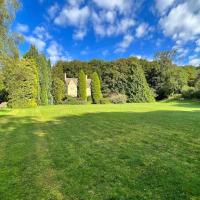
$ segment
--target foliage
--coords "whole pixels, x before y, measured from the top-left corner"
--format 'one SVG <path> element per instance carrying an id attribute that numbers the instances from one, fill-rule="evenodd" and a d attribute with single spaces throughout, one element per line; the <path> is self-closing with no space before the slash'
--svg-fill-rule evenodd
<path id="1" fill-rule="evenodd" d="M 111 93 L 125 93 L 125 89 L 127 88 L 127 80 L 130 75 L 131 68 L 133 63 L 134 63 L 143 68 L 146 80 L 149 86 L 154 92 L 157 100 L 161 100 L 167 98 L 172 95 L 181 93 L 183 87 L 186 86 L 195 87 L 198 69 L 191 66 L 179 67 L 173 64 L 173 59 L 176 53 L 175 51 L 166 51 L 164 52 L 159 52 L 156 56 L 156 60 L 152 61 L 149 61 L 132 57 L 125 59 L 121 59 L 114 61 L 110 62 L 106 62 L 101 60 L 92 60 L 88 62 L 74 61 L 69 62 L 65 62 L 61 61 L 57 63 L 53 69 L 53 73 L 55 76 L 63 78 L 63 73 L 67 73 L 67 77 L 73 78 L 74 77 L 78 77 L 78 73 L 81 69 L 90 76 L 95 72 L 97 72 L 101 81 L 101 86 L 103 95 L 105 96 Z"/>
<path id="2" fill-rule="evenodd" d="M 69 96 L 67 96 L 63 101 L 62 103 L 64 104 L 73 105 L 84 105 L 88 103 L 86 101 L 75 97 Z"/>
<path id="3" fill-rule="evenodd" d="M 58 78 L 54 78 L 53 80 L 52 89 L 52 93 L 54 101 L 55 104 L 59 104 L 62 103 L 63 98 L 64 99 L 66 91 L 65 85 L 63 81 Z"/>
<path id="4" fill-rule="evenodd" d="M 35 60 L 37 64 L 37 68 L 39 76 L 39 87 L 38 104 L 42 105 L 46 105 L 51 104 L 52 100 L 51 89 L 52 91 L 52 86 L 51 69 L 51 65 L 49 61 L 47 60 L 46 59 L 44 55 L 39 54 L 39 53 L 35 46 L 31 45 L 30 49 L 29 50 L 24 56 L 24 58 L 31 58 Z"/>
<path id="5" fill-rule="evenodd" d="M 22 59 L 24 60 L 18 60 L 14 67 L 12 66 L 7 67 L 7 71 L 6 75 L 10 77 L 6 77 L 6 87 L 9 94 L 8 97 L 8 106 L 14 108 L 20 108 L 33 107 L 37 106 L 38 86 L 39 83 L 37 69 L 36 63 L 32 60 L 26 59 Z"/>
<path id="6" fill-rule="evenodd" d="M 128 98 L 128 102 L 151 102 L 155 100 L 154 97 L 153 91 L 150 88 L 147 82 L 145 77 L 144 72 L 140 65 L 139 65 L 133 61 L 132 60 L 129 64 L 130 68 L 127 71 L 127 76 L 120 82 L 123 82 L 123 85 L 122 92 L 126 94 Z"/>
<path id="7" fill-rule="evenodd" d="M 16 34 L 10 31 L 10 27 L 15 17 L 15 14 L 17 10 L 19 7 L 19 2 L 16 0 L 8 0 L 10 1 L 5 0 L 1 0 L 0 3 L 0 64 L 3 60 L 3 63 L 9 57 L 17 58 L 18 56 L 18 50 L 16 46 Z"/>
<path id="8" fill-rule="evenodd" d="M 92 99 L 94 104 L 99 104 L 102 97 L 101 89 L 101 85 L 99 77 L 97 73 L 95 71 L 92 75 L 91 90 L 92 88 Z"/>
<path id="9" fill-rule="evenodd" d="M 109 98 L 101 98 L 100 100 L 100 104 L 111 104 L 111 102 Z"/>
<path id="10" fill-rule="evenodd" d="M 82 69 L 79 73 L 78 80 L 78 95 L 81 100 L 86 101 L 87 101 L 87 95 L 86 84 L 87 84 L 86 80 L 86 76 L 83 70 Z"/>
<path id="11" fill-rule="evenodd" d="M 109 101 L 114 104 L 125 104 L 127 101 L 127 96 L 123 94 L 118 94 L 112 93 L 114 94 L 110 94 L 109 97 Z"/>

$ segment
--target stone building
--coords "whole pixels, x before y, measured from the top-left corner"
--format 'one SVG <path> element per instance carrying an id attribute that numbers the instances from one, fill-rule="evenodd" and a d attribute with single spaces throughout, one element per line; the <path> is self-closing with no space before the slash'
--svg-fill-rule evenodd
<path id="1" fill-rule="evenodd" d="M 76 78 L 67 78 L 66 73 L 65 75 L 65 79 L 66 87 L 67 95 L 74 97 L 77 97 L 78 95 L 78 79 Z M 86 77 L 86 89 L 88 98 L 90 95 L 91 97 L 91 79 L 87 79 L 87 75 Z"/>

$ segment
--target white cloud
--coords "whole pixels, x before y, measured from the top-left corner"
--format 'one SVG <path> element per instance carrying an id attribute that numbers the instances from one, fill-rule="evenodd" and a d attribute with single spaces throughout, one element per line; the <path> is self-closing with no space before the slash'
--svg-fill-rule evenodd
<path id="1" fill-rule="evenodd" d="M 198 66 L 200 66 L 200 58 L 195 58 L 191 57 L 190 59 L 189 57 L 189 64 L 197 67 Z"/>
<path id="2" fill-rule="evenodd" d="M 52 41 L 48 48 L 47 49 L 47 53 L 52 64 L 55 64 L 57 61 L 62 60 L 71 60 L 73 59 L 69 56 L 68 52 L 64 51 L 61 45 L 59 45 L 56 41 Z"/>
<path id="3" fill-rule="evenodd" d="M 86 24 L 88 20 L 89 14 L 90 14 L 89 7 L 87 6 L 81 8 L 75 7 L 66 6 L 61 12 L 58 17 L 55 18 L 55 24 L 62 26 L 66 26 L 69 25 L 77 27 L 84 27 Z"/>
<path id="4" fill-rule="evenodd" d="M 38 26 L 34 29 L 33 34 L 35 34 L 39 39 L 44 40 L 46 40 L 44 41 L 51 39 L 52 37 L 51 36 L 46 29 L 42 26 Z"/>
<path id="5" fill-rule="evenodd" d="M 74 32 L 73 37 L 74 40 L 84 40 L 82 39 L 86 36 L 87 32 L 85 29 L 83 30 L 78 30 Z"/>
<path id="6" fill-rule="evenodd" d="M 159 14 L 163 14 L 174 4 L 175 0 L 156 0 L 155 4 L 156 2 L 156 9 L 161 13 Z"/>
<path id="7" fill-rule="evenodd" d="M 135 23 L 135 20 L 131 18 L 127 17 L 125 17 L 119 18 L 115 11 L 103 11 L 98 13 L 94 12 L 93 11 L 92 18 L 93 24 L 93 28 L 96 34 L 102 37 L 111 36 L 113 36 L 127 34 L 132 27 L 134 27 Z"/>
<path id="8" fill-rule="evenodd" d="M 25 33 L 29 32 L 29 26 L 25 24 L 18 23 L 16 27 L 16 31 L 20 33 Z"/>
<path id="9" fill-rule="evenodd" d="M 130 46 L 134 39 L 135 38 L 131 35 L 129 34 L 124 36 L 122 41 L 117 45 L 117 49 L 114 51 L 117 53 L 121 53 L 125 52 L 128 47 Z"/>
<path id="10" fill-rule="evenodd" d="M 198 53 L 200 52 L 200 39 L 198 39 L 195 43 L 196 45 L 195 52 Z"/>
<path id="11" fill-rule="evenodd" d="M 45 46 L 46 48 L 46 43 L 42 40 L 33 36 L 24 36 L 26 41 L 31 44 L 36 46 L 37 48 L 40 52 L 44 51 Z"/>
<path id="12" fill-rule="evenodd" d="M 52 20 L 54 18 L 59 10 L 59 6 L 58 3 L 54 3 L 48 10 L 48 12 L 47 10 L 48 14 Z"/>
<path id="13" fill-rule="evenodd" d="M 93 0 L 94 3 L 100 8 L 110 10 L 118 10 L 122 13 L 126 13 L 130 11 L 132 7 L 133 3 L 133 1 L 131 0 Z"/>
<path id="14" fill-rule="evenodd" d="M 193 40 L 199 36 L 200 34 L 200 28 L 199 24 L 200 18 L 200 12 L 196 12 L 196 8 L 200 9 L 200 5 L 199 1 L 188 0 L 187 2 L 183 3 L 182 3 L 171 9 L 171 10 L 168 15 L 165 16 L 160 20 L 160 24 L 166 36 L 170 36 L 171 37 L 175 40 L 180 40 L 186 42 Z M 193 4 L 190 3 L 193 2 Z"/>
<path id="15" fill-rule="evenodd" d="M 136 37 L 139 38 L 143 37 L 144 36 L 148 33 L 150 29 L 149 30 L 149 25 L 147 23 L 143 23 L 139 25 L 136 30 Z"/>

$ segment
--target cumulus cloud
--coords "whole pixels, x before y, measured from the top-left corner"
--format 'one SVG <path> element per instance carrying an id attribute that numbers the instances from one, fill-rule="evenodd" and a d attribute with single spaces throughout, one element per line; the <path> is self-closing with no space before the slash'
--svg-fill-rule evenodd
<path id="1" fill-rule="evenodd" d="M 62 26 L 66 26 L 69 25 L 77 27 L 81 27 L 85 26 L 88 20 L 89 14 L 89 10 L 88 6 L 82 7 L 83 8 L 75 7 L 70 7 L 66 6 L 61 12 L 58 17 L 55 18 L 55 24 Z"/>
<path id="2" fill-rule="evenodd" d="M 189 64 L 197 67 L 200 66 L 200 57 L 199 59 L 196 55 L 194 56 L 190 56 L 189 59 Z"/>
<path id="3" fill-rule="evenodd" d="M 54 3 L 48 10 L 49 11 L 47 11 L 50 18 L 53 19 L 56 15 L 59 10 L 59 6 L 58 3 Z"/>
<path id="4" fill-rule="evenodd" d="M 73 35 L 73 39 L 76 40 L 84 40 L 82 39 L 86 36 L 87 32 L 84 28 L 83 30 L 76 30 Z"/>
<path id="5" fill-rule="evenodd" d="M 16 31 L 20 33 L 25 33 L 29 32 L 29 26 L 25 24 L 18 23 L 16 27 Z"/>
<path id="6" fill-rule="evenodd" d="M 200 12 L 193 12 L 193 9 L 188 5 L 191 5 L 187 2 L 180 4 L 176 7 L 171 10 L 167 16 L 163 17 L 160 21 L 160 23 L 164 31 L 165 35 L 170 36 L 175 40 L 182 40 L 187 42 L 187 41 L 195 39 L 200 33 L 200 28 L 199 24 L 200 18 Z M 198 6 L 198 4 L 194 3 L 195 4 Z M 200 10 L 200 6 L 199 4 L 199 8 Z"/>
<path id="7" fill-rule="evenodd" d="M 156 0 L 155 4 L 156 2 L 156 8 L 160 13 L 161 14 L 165 14 L 165 13 L 175 2 L 175 0 Z"/>
<path id="8" fill-rule="evenodd" d="M 46 27 L 40 26 L 38 26 L 34 29 L 33 34 L 34 34 L 40 39 L 44 40 L 48 40 L 51 39 L 51 35 L 49 33 L 45 28 Z"/>
<path id="9" fill-rule="evenodd" d="M 73 59 L 69 56 L 68 52 L 64 51 L 62 46 L 57 43 L 56 41 L 52 41 L 47 49 L 47 53 L 49 58 L 50 59 L 52 64 L 56 64 L 55 63 L 60 60 L 65 60 L 69 61 Z"/>
<path id="10" fill-rule="evenodd" d="M 46 46 L 46 42 L 45 42 L 42 40 L 33 36 L 24 36 L 26 41 L 31 44 L 36 46 L 36 47 L 40 52 L 44 51 L 44 50 Z"/>
<path id="11" fill-rule="evenodd" d="M 74 27 L 73 40 L 83 40 L 87 33 L 89 28 L 92 28 L 96 36 L 104 37 L 117 36 L 121 35 L 123 37 L 134 31 L 133 28 L 136 24 L 135 19 L 135 10 L 138 5 L 135 0 L 114 0 L 110 1 L 106 0 L 92 0 L 87 5 L 84 0 L 69 0 L 65 5 L 59 14 L 56 15 L 54 19 L 54 23 L 59 26 L 66 27 L 70 26 Z M 55 11 L 53 6 L 51 10 Z"/>
<path id="12" fill-rule="evenodd" d="M 40 52 L 44 52 L 45 49 L 47 45 L 47 42 L 52 38 L 51 36 L 46 29 L 42 26 L 37 26 L 32 32 L 32 34 L 23 34 L 24 37 L 26 41 L 27 42 L 31 44 L 36 46 L 36 47 L 39 51 Z"/>
<path id="13" fill-rule="evenodd" d="M 117 45 L 117 49 L 114 51 L 117 53 L 121 53 L 125 52 L 126 49 L 130 46 L 134 39 L 135 38 L 131 35 L 129 34 L 124 36 L 122 41 Z"/>
<path id="14" fill-rule="evenodd" d="M 133 4 L 133 1 L 131 0 L 93 0 L 94 3 L 100 8 L 110 10 L 118 10 L 122 13 L 125 13 L 130 12 L 131 8 Z"/>
<path id="15" fill-rule="evenodd" d="M 146 33 L 147 35 L 150 30 L 150 28 L 148 24 L 147 23 L 143 23 L 139 25 L 136 30 L 136 37 L 139 38 L 140 38 L 146 35 Z"/>

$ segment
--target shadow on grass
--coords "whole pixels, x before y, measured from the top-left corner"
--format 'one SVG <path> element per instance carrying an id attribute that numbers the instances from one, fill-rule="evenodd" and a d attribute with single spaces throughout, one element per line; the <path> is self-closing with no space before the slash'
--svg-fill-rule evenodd
<path id="1" fill-rule="evenodd" d="M 43 199 L 76 199 L 84 200 L 91 199 L 98 200 L 102 199 L 113 200 L 148 199 L 194 199 L 200 197 L 200 172 L 199 168 L 200 164 L 200 128 L 199 124 L 200 118 L 199 112 L 167 111 L 154 111 L 156 112 L 137 113 L 133 112 L 127 113 L 122 112 L 102 113 L 88 113 L 78 116 L 73 116 L 59 117 L 49 121 L 42 121 L 34 117 L 21 117 L 4 116 L 7 118 L 0 128 L 0 199 Z"/>

